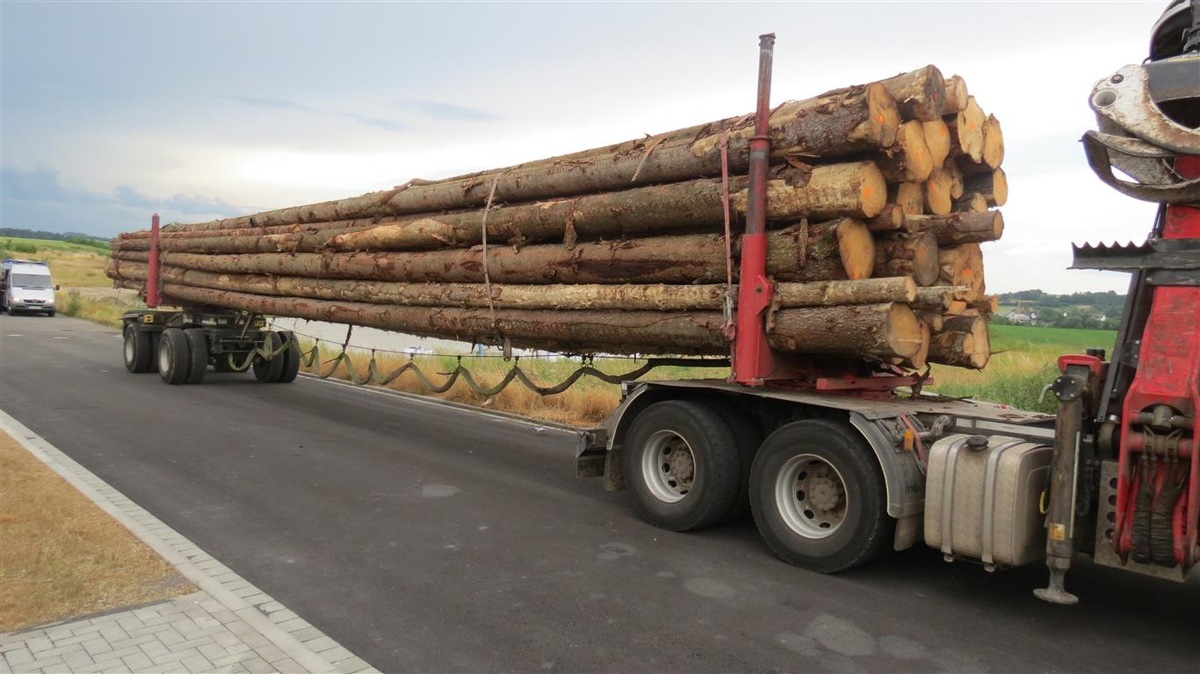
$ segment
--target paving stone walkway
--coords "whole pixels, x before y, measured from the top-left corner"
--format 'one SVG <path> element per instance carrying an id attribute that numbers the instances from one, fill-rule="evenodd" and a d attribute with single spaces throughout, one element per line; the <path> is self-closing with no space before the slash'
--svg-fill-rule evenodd
<path id="1" fill-rule="evenodd" d="M 305 672 L 352 674 L 378 671 L 174 531 L 1 410 L 0 427 L 104 510 L 121 522 L 199 588 L 198 592 L 163 602 L 13 633 L 0 633 L 0 674 L 30 674 L 42 672 L 228 672 L 232 673 Z"/>

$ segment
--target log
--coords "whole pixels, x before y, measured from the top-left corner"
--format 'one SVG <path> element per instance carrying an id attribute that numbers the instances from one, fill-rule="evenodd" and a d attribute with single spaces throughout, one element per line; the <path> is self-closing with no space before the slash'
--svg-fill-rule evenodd
<path id="1" fill-rule="evenodd" d="M 900 303 L 871 304 L 787 310 L 777 313 L 768 340 L 774 348 L 784 351 L 811 354 L 844 355 L 884 359 L 912 357 L 923 348 L 923 335 L 919 321 L 907 305 Z"/>
<path id="2" fill-rule="evenodd" d="M 972 95 L 965 109 L 957 114 L 947 116 L 945 120 L 950 130 L 951 142 L 951 153 L 968 155 L 973 162 L 982 162 L 983 138 L 983 127 L 986 117 Z"/>
<path id="3" fill-rule="evenodd" d="M 928 179 L 934 167 L 930 151 L 925 141 L 922 122 L 910 121 L 901 124 L 895 146 L 887 150 L 887 156 L 880 159 L 878 164 L 885 178 L 890 182 L 910 182 L 921 183 Z"/>
<path id="4" fill-rule="evenodd" d="M 722 231 L 724 216 L 723 194 L 720 180 L 705 179 L 581 197 L 573 199 L 496 208 L 487 212 L 488 240 L 498 245 L 530 243 L 555 240 L 572 244 L 578 239 L 598 239 L 684 231 Z M 481 243 L 483 210 L 393 222 L 354 229 L 323 229 L 311 232 L 249 236 L 213 236 L 202 238 L 163 238 L 161 250 L 215 254 L 270 252 L 288 252 L 421 250 L 442 247 L 465 247 Z M 784 170 L 769 182 L 769 220 L 790 220 L 811 215 L 824 220 L 828 213 L 851 213 L 875 216 L 886 206 L 886 185 L 878 169 L 870 162 L 815 167 L 812 171 Z M 747 178 L 732 181 L 732 204 L 742 212 L 746 207 L 745 189 Z M 148 249 L 149 239 L 120 241 L 117 249 Z"/>
<path id="5" fill-rule="evenodd" d="M 522 247 L 494 246 L 488 249 L 488 272 L 493 283 L 667 283 L 724 282 L 726 275 L 726 249 L 723 235 L 681 235 L 596 243 L 578 243 L 572 250 L 556 243 Z M 408 282 L 483 283 L 483 251 L 478 247 L 465 250 L 396 252 L 262 253 L 226 255 L 163 252 L 161 261 L 166 265 L 202 271 Z M 813 281 L 870 278 L 874 261 L 874 244 L 867 226 L 855 220 L 843 219 L 824 223 L 804 224 L 768 233 L 768 272 L 781 281 Z M 115 251 L 112 256 L 117 260 L 146 261 L 146 253 L 139 251 Z"/>
<path id="6" fill-rule="evenodd" d="M 1003 161 L 1005 151 L 1001 127 L 997 118 L 989 113 L 983 124 L 983 144 L 981 154 L 983 163 L 993 169 L 998 169 Z"/>
<path id="7" fill-rule="evenodd" d="M 964 176 L 956 161 L 947 158 L 943 165 L 943 169 L 950 174 L 951 182 L 951 186 L 950 195 L 952 200 L 956 200 L 962 197 L 965 191 Z"/>
<path id="8" fill-rule="evenodd" d="M 902 182 L 896 185 L 889 186 L 889 203 L 900 206 L 905 215 L 919 215 L 924 213 L 924 191 L 922 183 L 908 182 Z"/>
<path id="9" fill-rule="evenodd" d="M 164 294 L 187 303 L 247 310 L 269 315 L 325 321 L 397 331 L 420 336 L 492 344 L 506 337 L 513 346 L 570 352 L 663 353 L 722 355 L 729 349 L 721 330 L 725 322 L 721 312 L 573 311 L 552 312 L 516 309 L 477 309 L 445 308 L 434 311 L 424 308 L 266 296 L 165 283 Z M 920 331 L 915 317 L 902 303 L 779 310 L 767 339 L 773 349 L 854 357 L 908 357 L 920 350 Z"/>
<path id="10" fill-rule="evenodd" d="M 937 332 L 943 330 L 944 321 L 944 317 L 942 313 L 937 311 L 914 310 L 919 319 L 929 327 L 932 332 Z"/>
<path id="11" fill-rule="evenodd" d="M 926 370 L 928 366 L 928 356 L 932 332 L 931 325 L 918 315 L 918 321 L 920 325 L 921 333 L 921 347 L 918 352 L 907 358 L 901 359 L 896 359 L 896 363 L 901 366 L 912 370 L 921 371 Z"/>
<path id="12" fill-rule="evenodd" d="M 890 277 L 857 280 L 799 283 L 776 283 L 772 306 L 778 308 L 868 304 L 895 302 L 911 302 L 916 296 L 917 286 L 911 277 Z"/>
<path id="13" fill-rule="evenodd" d="M 864 222 L 872 232 L 882 232 L 899 230 L 905 228 L 905 215 L 903 207 L 898 204 L 887 204 L 882 212 L 873 218 Z"/>
<path id="14" fill-rule="evenodd" d="M 990 358 L 990 344 L 986 320 L 978 316 L 962 317 L 947 317 L 944 322 L 943 329 L 931 335 L 928 360 L 932 362 L 974 369 L 983 369 Z"/>
<path id="15" fill-rule="evenodd" d="M 997 296 L 991 295 L 985 295 L 968 304 L 969 309 L 976 311 L 985 316 L 990 316 L 999 310 L 999 300 Z"/>
<path id="16" fill-rule="evenodd" d="M 585 151 L 504 168 L 433 181 L 416 180 L 395 188 L 346 199 L 289 208 L 174 228 L 193 231 L 280 225 L 477 208 L 483 207 L 492 192 L 495 203 L 512 203 L 620 190 L 639 186 L 721 176 L 722 133 L 729 131 L 728 164 L 730 174 L 748 173 L 749 140 L 753 133 L 753 119 L 746 115 Z M 828 158 L 869 152 L 894 145 L 899 116 L 895 104 L 883 85 L 874 83 L 834 90 L 809 99 L 784 103 L 772 111 L 769 130 L 773 159 L 778 161 L 797 156 L 817 156 Z"/>
<path id="17" fill-rule="evenodd" d="M 965 81 L 960 75 L 955 75 L 945 80 L 945 85 L 946 95 L 943 110 L 944 115 L 951 115 L 959 113 L 965 110 L 968 105 L 970 98 L 967 86 Z"/>
<path id="18" fill-rule="evenodd" d="M 988 206 L 995 207 L 1003 206 L 1007 201 L 1007 184 L 1006 175 L 1002 168 L 993 171 L 965 176 L 963 180 L 964 191 L 975 193 L 982 196 Z"/>
<path id="19" fill-rule="evenodd" d="M 1002 236 L 1004 225 L 1001 211 L 955 213 L 942 216 L 931 215 L 913 216 L 907 220 L 914 223 L 918 231 L 926 231 L 933 234 L 939 246 L 955 246 L 968 243 L 979 243 L 998 240 Z"/>
<path id="20" fill-rule="evenodd" d="M 926 210 L 937 216 L 949 214 L 952 210 L 953 204 L 952 196 L 953 182 L 953 175 L 949 171 L 939 167 L 931 175 L 924 185 Z"/>
<path id="21" fill-rule="evenodd" d="M 904 276 L 912 276 L 918 285 L 927 286 L 933 284 L 939 277 L 939 253 L 935 237 L 928 233 L 897 233 L 883 234 L 876 237 L 875 267 L 873 275 L 877 277 Z"/>
<path id="22" fill-rule="evenodd" d="M 916 296 L 911 303 L 914 307 L 924 310 L 941 313 L 948 309 L 952 300 L 955 289 L 953 286 L 927 286 L 918 288 Z"/>
<path id="23" fill-rule="evenodd" d="M 923 122 L 923 132 L 926 144 L 930 151 L 931 161 L 935 167 L 942 166 L 950 155 L 951 147 L 950 133 L 947 124 L 940 119 Z"/>
<path id="24" fill-rule="evenodd" d="M 975 192 L 964 191 L 964 195 L 954 201 L 953 211 L 958 212 L 986 212 L 989 207 L 989 201 L 985 196 L 979 193 Z M 965 177 L 964 179 L 964 190 L 965 188 Z"/>
<path id="25" fill-rule="evenodd" d="M 944 104 L 946 96 L 946 86 L 942 73 L 933 64 L 928 66 L 881 81 L 895 102 L 902 119 L 926 122 L 940 119 L 943 114 Z"/>
<path id="26" fill-rule="evenodd" d="M 880 214 L 887 204 L 887 186 L 882 174 L 872 161 L 854 163 L 817 166 L 810 172 L 788 171 L 785 178 L 769 180 L 767 186 L 767 219 L 775 221 L 793 220 L 799 217 L 807 217 L 817 220 L 845 217 L 870 219 Z M 732 201 L 740 213 L 745 213 L 748 207 L 748 191 L 741 190 L 732 195 Z"/>
<path id="27" fill-rule="evenodd" d="M 984 294 L 984 272 L 982 255 L 979 243 L 966 243 L 957 246 L 939 249 L 937 256 L 939 269 L 938 280 L 940 284 L 956 286 L 953 298 L 970 303 Z"/>
<path id="28" fill-rule="evenodd" d="M 258 274 L 225 274 L 164 267 L 160 274 L 165 283 L 270 296 L 359 302 L 405 306 L 561 310 L 671 311 L 722 310 L 726 290 L 725 284 L 684 285 L 646 284 L 599 285 L 593 284 L 527 285 L 507 284 L 437 283 L 406 284 L 393 282 L 326 279 Z M 803 307 L 912 301 L 917 288 L 910 278 L 896 278 L 776 284 L 772 304 L 775 309 Z M 122 281 L 146 281 L 147 264 L 114 261 L 107 272 L 110 277 Z"/>

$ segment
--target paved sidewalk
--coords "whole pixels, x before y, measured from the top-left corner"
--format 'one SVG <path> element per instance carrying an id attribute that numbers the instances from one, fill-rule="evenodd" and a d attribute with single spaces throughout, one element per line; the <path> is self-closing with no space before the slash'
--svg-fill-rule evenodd
<path id="1" fill-rule="evenodd" d="M 105 615 L 13 633 L 0 634 L 0 674 L 21 674 L 39 672 L 336 672 L 347 674 L 376 670 L 174 531 L 1 410 L 0 427 L 85 495 L 128 528 L 201 590 L 172 600 Z"/>

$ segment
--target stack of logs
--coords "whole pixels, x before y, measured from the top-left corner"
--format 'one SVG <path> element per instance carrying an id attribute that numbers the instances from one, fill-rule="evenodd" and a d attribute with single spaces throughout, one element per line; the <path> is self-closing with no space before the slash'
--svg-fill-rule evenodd
<path id="1" fill-rule="evenodd" d="M 746 207 L 751 115 L 526 164 L 436 181 L 414 180 L 393 189 L 346 199 L 191 225 L 168 226 L 161 234 L 161 291 L 173 304 L 235 308 L 266 314 L 381 328 L 419 335 L 577 353 L 728 354 L 728 281 L 737 282 L 738 240 Z M 882 81 L 844 88 L 778 106 L 770 115 L 771 169 L 768 190 L 768 273 L 775 285 L 774 301 L 766 318 L 770 344 L 779 351 L 850 358 L 923 369 L 928 361 L 981 369 L 988 359 L 987 319 L 996 302 L 985 294 L 980 243 L 999 238 L 1006 192 L 1000 124 L 981 110 L 960 76 L 948 78 L 929 66 Z M 137 230 L 114 239 L 108 274 L 119 287 L 145 288 L 150 232 Z M 725 238 L 727 212 L 732 214 L 732 241 Z"/>

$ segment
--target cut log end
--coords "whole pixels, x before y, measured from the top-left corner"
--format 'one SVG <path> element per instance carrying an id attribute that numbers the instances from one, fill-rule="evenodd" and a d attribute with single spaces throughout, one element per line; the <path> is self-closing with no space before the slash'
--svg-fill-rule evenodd
<path id="1" fill-rule="evenodd" d="M 940 119 L 923 122 L 923 129 L 925 141 L 930 151 L 932 163 L 936 166 L 941 166 L 950 155 L 951 147 L 950 133 L 948 125 Z"/>
<path id="2" fill-rule="evenodd" d="M 869 137 L 877 142 L 879 147 L 891 147 L 897 140 L 897 136 L 901 121 L 901 117 L 894 99 L 883 85 L 878 83 L 873 83 L 867 86 L 866 93 L 868 112 L 868 119 L 866 123 L 866 133 Z"/>
<path id="3" fill-rule="evenodd" d="M 857 280 L 870 278 L 875 264 L 875 245 L 870 229 L 862 222 L 850 219 L 843 219 L 837 226 L 837 238 L 841 259 L 847 275 L 850 280 Z"/>
<path id="4" fill-rule="evenodd" d="M 981 151 L 982 161 L 988 166 L 994 169 L 998 169 L 1003 161 L 1005 149 L 1000 123 L 994 115 L 988 115 L 982 126 L 983 132 L 983 143 Z"/>
<path id="5" fill-rule="evenodd" d="M 942 167 L 933 172 L 925 184 L 925 205 L 929 212 L 938 215 L 944 215 L 950 213 L 953 205 L 952 201 L 953 175 Z"/>
<path id="6" fill-rule="evenodd" d="M 946 97 L 943 109 L 944 114 L 949 115 L 959 113 L 966 109 L 969 99 L 969 94 L 966 82 L 960 75 L 954 75 L 945 80 Z"/>

